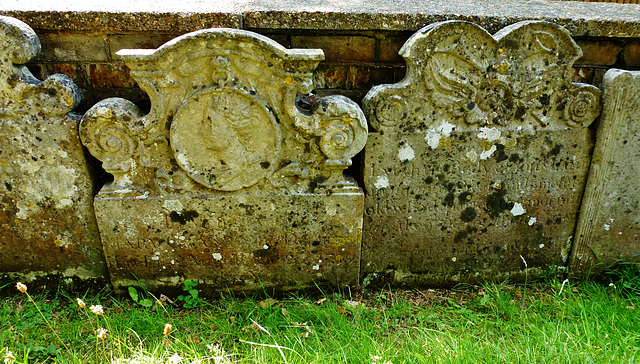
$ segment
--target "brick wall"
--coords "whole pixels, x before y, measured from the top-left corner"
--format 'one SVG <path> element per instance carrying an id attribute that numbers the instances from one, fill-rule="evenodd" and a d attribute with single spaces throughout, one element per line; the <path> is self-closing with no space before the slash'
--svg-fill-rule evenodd
<path id="1" fill-rule="evenodd" d="M 97 34 L 39 31 L 42 47 L 41 55 L 28 66 L 38 78 L 44 78 L 55 73 L 60 73 L 70 76 L 82 90 L 83 100 L 77 111 L 83 112 L 101 99 L 115 96 L 127 98 L 145 109 L 148 108 L 148 99 L 131 78 L 127 67 L 115 53 L 122 48 L 156 48 L 180 34 L 176 33 L 133 33 Z M 372 86 L 385 83 L 395 83 L 403 78 L 405 70 L 404 60 L 398 55 L 398 51 L 413 32 L 359 32 L 341 33 L 300 30 L 278 33 L 256 29 L 251 29 L 269 37 L 288 48 L 319 48 L 324 50 L 326 59 L 318 66 L 314 79 L 318 95 L 343 94 L 359 101 Z M 585 54 L 575 64 L 574 81 L 599 85 L 606 70 L 612 67 L 626 69 L 640 69 L 640 39 L 620 38 L 599 38 L 577 37 L 577 41 Z"/>

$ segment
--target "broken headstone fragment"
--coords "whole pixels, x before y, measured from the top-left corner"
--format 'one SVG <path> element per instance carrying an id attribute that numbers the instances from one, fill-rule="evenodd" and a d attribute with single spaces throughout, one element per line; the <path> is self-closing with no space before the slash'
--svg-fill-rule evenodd
<path id="1" fill-rule="evenodd" d="M 151 111 L 144 116 L 134 104 L 122 99 L 107 99 L 95 105 L 82 117 L 81 138 L 92 154 L 102 161 L 104 169 L 114 176 L 114 182 L 104 186 L 94 200 L 112 282 L 117 289 L 135 283 L 138 278 L 151 289 L 176 289 L 185 278 L 195 281 L 205 290 L 255 290 L 263 287 L 298 288 L 321 282 L 343 285 L 357 285 L 361 241 L 363 194 L 353 179 L 342 175 L 352 159 L 366 144 L 367 124 L 358 105 L 344 97 L 334 96 L 320 99 L 308 110 L 296 106 L 296 96 L 312 91 L 312 72 L 324 56 L 321 50 L 287 50 L 270 39 L 247 31 L 228 29 L 212 29 L 191 33 L 177 38 L 154 50 L 122 50 L 118 52 L 131 70 L 131 75 L 151 99 Z"/>
<path id="2" fill-rule="evenodd" d="M 596 272 L 619 261 L 640 263 L 640 214 L 640 198 L 638 174 L 640 163 L 638 152 L 640 148 L 640 72 L 614 69 L 606 72 L 603 83 L 603 111 L 600 121 L 588 180 L 580 212 L 570 268 L 572 273 Z"/>
<path id="3" fill-rule="evenodd" d="M 66 285 L 106 281 L 106 269 L 92 204 L 92 183 L 78 134 L 78 117 L 68 113 L 79 103 L 78 89 L 68 77 L 57 74 L 39 82 L 24 65 L 40 52 L 40 43 L 34 31 L 27 24 L 12 18 L 0 16 L 0 278 L 0 282 L 22 281 L 51 282 L 61 278 Z"/>

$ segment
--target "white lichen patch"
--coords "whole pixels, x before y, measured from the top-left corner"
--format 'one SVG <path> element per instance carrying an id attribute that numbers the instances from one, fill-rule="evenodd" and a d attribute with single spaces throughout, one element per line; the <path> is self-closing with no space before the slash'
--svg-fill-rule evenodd
<path id="1" fill-rule="evenodd" d="M 435 131 L 430 129 L 425 136 L 424 139 L 427 143 L 432 149 L 437 149 L 439 142 L 442 137 L 443 136 L 439 133 Z"/>
<path id="2" fill-rule="evenodd" d="M 478 155 L 475 151 L 468 151 L 465 156 L 465 160 L 470 163 L 474 163 L 478 161 L 479 156 Z"/>
<path id="3" fill-rule="evenodd" d="M 18 208 L 18 212 L 16 213 L 16 217 L 19 219 L 25 220 L 29 218 L 30 213 L 36 211 L 37 209 L 36 205 L 34 202 L 27 200 L 21 200 L 16 203 L 16 207 Z"/>
<path id="4" fill-rule="evenodd" d="M 499 140 L 501 135 L 501 131 L 497 129 L 493 128 L 486 127 L 482 127 L 481 126 L 480 131 L 477 135 L 478 138 L 488 140 L 486 141 L 491 142 Z"/>
<path id="5" fill-rule="evenodd" d="M 381 189 L 384 188 L 389 187 L 389 181 L 387 176 L 385 175 L 381 175 L 383 176 L 379 176 L 374 184 L 374 185 L 377 189 Z"/>
<path id="6" fill-rule="evenodd" d="M 494 145 L 492 145 L 491 148 L 485 151 L 484 151 L 480 154 L 480 158 L 481 160 L 485 160 L 489 158 L 497 149 L 498 148 Z"/>
<path id="7" fill-rule="evenodd" d="M 535 217 L 531 217 L 528 222 L 529 227 L 530 226 L 534 225 L 537 221 L 537 218 Z"/>
<path id="8" fill-rule="evenodd" d="M 513 216 L 518 216 L 522 215 L 526 213 L 526 211 L 522 204 L 516 202 L 513 207 L 510 211 Z"/>
<path id="9" fill-rule="evenodd" d="M 455 125 L 445 122 L 438 126 L 428 129 L 424 139 L 427 143 L 432 149 L 437 149 L 442 138 L 450 137 L 452 131 L 455 129 Z"/>
<path id="10" fill-rule="evenodd" d="M 406 143 L 399 149 L 398 154 L 398 158 L 402 161 L 406 161 L 413 160 L 415 157 L 415 153 L 413 149 L 408 142 L 404 142 Z"/>
<path id="11" fill-rule="evenodd" d="M 182 211 L 184 208 L 182 204 L 179 200 L 165 200 L 163 207 L 169 211 Z"/>

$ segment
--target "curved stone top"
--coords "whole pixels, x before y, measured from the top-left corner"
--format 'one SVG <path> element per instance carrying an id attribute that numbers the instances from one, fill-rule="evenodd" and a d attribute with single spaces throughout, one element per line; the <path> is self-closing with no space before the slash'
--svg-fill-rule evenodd
<path id="1" fill-rule="evenodd" d="M 438 122 L 464 129 L 494 125 L 518 128 L 548 128 L 587 127 L 600 113 L 600 91 L 593 86 L 571 82 L 571 66 L 583 53 L 564 28 L 548 22 L 525 21 L 507 27 L 492 36 L 484 29 L 472 23 L 459 21 L 448 21 L 429 25 L 410 37 L 399 52 L 407 61 L 407 74 L 400 83 L 375 86 L 366 96 L 363 103 L 370 124 L 379 131 L 406 131 L 425 130 Z"/>
<path id="2" fill-rule="evenodd" d="M 304 193 L 314 192 L 349 193 L 357 189 L 355 183 L 343 176 L 342 171 L 351 164 L 351 160 L 366 144 L 367 124 L 362 112 L 355 102 L 340 96 L 320 98 L 307 110 L 296 104 L 297 94 L 310 92 L 313 88 L 313 70 L 325 56 L 320 49 L 286 49 L 268 38 L 248 31 L 223 28 L 197 31 L 177 38 L 156 49 L 128 49 L 117 52 L 131 70 L 131 76 L 151 99 L 151 110 L 146 116 L 129 101 L 115 98 L 101 101 L 84 114 L 80 127 L 82 141 L 92 154 L 102 161 L 106 171 L 114 175 L 114 182 L 104 188 L 101 193 L 115 195 L 152 195 L 226 193 L 238 191 Z"/>
<path id="3" fill-rule="evenodd" d="M 157 31 L 184 32 L 213 27 L 289 29 L 374 30 L 414 31 L 430 23 L 447 20 L 464 20 L 474 22 L 492 32 L 519 21 L 533 19 L 553 22 L 565 26 L 573 36 L 616 37 L 640 37 L 640 5 L 533 0 L 472 1 L 422 0 L 388 0 L 376 1 L 374 6 L 367 0 L 338 1 L 334 0 L 281 0 L 266 2 L 251 0 L 236 0 L 216 1 L 188 0 L 173 2 L 115 0 L 97 3 L 79 0 L 63 0 L 54 2 L 42 0 L 23 1 L 19 0 L 4 0 L 0 6 L 0 13 L 18 18 L 38 29 L 68 31 Z"/>
<path id="4" fill-rule="evenodd" d="M 19 20 L 10 17 L 0 16 L 0 117 L 7 118 L 21 118 L 26 116 L 35 117 L 39 115 L 56 116 L 64 115 L 78 105 L 80 97 L 77 87 L 69 77 L 58 74 L 52 75 L 44 81 L 37 80 L 24 65 L 38 54 L 41 48 L 40 42 L 35 32 L 26 24 Z"/>

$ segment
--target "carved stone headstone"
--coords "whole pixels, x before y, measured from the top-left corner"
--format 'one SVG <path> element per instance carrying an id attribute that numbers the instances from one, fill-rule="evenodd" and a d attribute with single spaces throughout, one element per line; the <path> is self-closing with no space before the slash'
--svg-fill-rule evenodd
<path id="1" fill-rule="evenodd" d="M 27 24 L 12 18 L 0 16 L 0 281 L 50 279 L 55 277 L 65 279 L 65 283 L 72 283 L 74 278 L 105 280 L 106 268 L 92 205 L 92 184 L 78 133 L 78 118 L 68 114 L 79 102 L 78 89 L 67 76 L 53 75 L 42 82 L 34 78 L 24 64 L 37 55 L 40 50 L 40 43 L 34 31 Z"/>
<path id="2" fill-rule="evenodd" d="M 152 100 L 150 114 L 143 115 L 137 107 L 123 99 L 107 99 L 97 104 L 84 115 L 81 124 L 81 138 L 88 149 L 114 177 L 114 181 L 103 187 L 95 199 L 95 207 L 111 278 L 116 290 L 135 283 L 138 278 L 151 289 L 179 288 L 184 279 L 200 282 L 199 288 L 209 290 L 254 290 L 263 287 L 294 288 L 325 282 L 341 285 L 357 285 L 358 279 L 364 197 L 354 180 L 343 176 L 343 172 L 366 143 L 367 125 L 361 110 L 353 101 L 337 96 L 320 99 L 308 110 L 296 104 L 296 95 L 312 91 L 312 72 L 324 56 L 321 50 L 287 50 L 268 38 L 246 31 L 227 29 L 213 29 L 191 33 L 173 40 L 154 50 L 122 50 L 118 53 L 130 68 L 132 76 Z"/>
<path id="3" fill-rule="evenodd" d="M 397 84 L 376 86 L 363 100 L 366 115 L 377 133 L 371 133 L 365 149 L 364 182 L 366 191 L 362 264 L 364 283 L 444 285 L 490 279 L 531 277 L 566 264 L 588 169 L 593 140 L 589 125 L 599 113 L 600 91 L 595 87 L 570 82 L 571 66 L 582 52 L 564 28 L 546 22 L 521 22 L 505 28 L 492 36 L 477 25 L 458 20 L 426 26 L 410 38 L 399 52 L 407 62 L 407 77 Z"/>
<path id="4" fill-rule="evenodd" d="M 582 273 L 594 268 L 598 270 L 619 260 L 627 262 L 640 262 L 640 79 L 640 73 L 620 70 L 610 70 L 605 75 L 603 82 L 603 111 L 600 121 L 590 170 L 576 231 L 575 245 L 570 268 L 572 273 Z M 604 265 L 594 267 L 598 262 Z"/>

